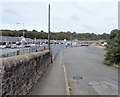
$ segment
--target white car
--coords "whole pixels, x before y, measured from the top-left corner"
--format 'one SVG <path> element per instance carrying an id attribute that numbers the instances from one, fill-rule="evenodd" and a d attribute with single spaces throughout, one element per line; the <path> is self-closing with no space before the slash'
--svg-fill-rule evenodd
<path id="1" fill-rule="evenodd" d="M 0 45 L 1 50 L 2 49 L 6 48 L 6 45 Z"/>
<path id="2" fill-rule="evenodd" d="M 12 43 L 11 48 L 18 48 L 19 46 L 15 44 L 13 44 Z"/>
<path id="3" fill-rule="evenodd" d="M 31 47 L 36 47 L 36 45 L 34 44 L 30 44 Z"/>

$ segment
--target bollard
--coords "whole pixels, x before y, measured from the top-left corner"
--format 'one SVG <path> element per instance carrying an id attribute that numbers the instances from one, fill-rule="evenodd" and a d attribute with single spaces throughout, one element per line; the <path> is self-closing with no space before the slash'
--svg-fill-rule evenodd
<path id="1" fill-rule="evenodd" d="M 45 51 L 45 47 L 44 45 L 44 49 Z"/>
<path id="2" fill-rule="evenodd" d="M 37 52 L 38 52 L 37 48 L 36 51 Z"/>
<path id="3" fill-rule="evenodd" d="M 17 53 L 18 56 L 20 54 L 20 50 L 18 50 Z"/>

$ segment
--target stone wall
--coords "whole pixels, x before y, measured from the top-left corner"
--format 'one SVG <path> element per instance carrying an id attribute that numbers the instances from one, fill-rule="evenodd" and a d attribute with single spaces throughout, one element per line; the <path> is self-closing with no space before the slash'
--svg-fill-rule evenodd
<path id="1" fill-rule="evenodd" d="M 2 96 L 9 95 L 27 95 L 36 84 L 38 80 L 39 79 L 40 79 L 45 72 L 48 66 L 51 62 L 51 52 L 48 50 L 43 51 L 29 54 L 15 56 L 6 58 L 2 58 L 2 62 L 0 64 L 0 79 L 2 79 L 1 85 L 0 85 L 2 89 Z"/>

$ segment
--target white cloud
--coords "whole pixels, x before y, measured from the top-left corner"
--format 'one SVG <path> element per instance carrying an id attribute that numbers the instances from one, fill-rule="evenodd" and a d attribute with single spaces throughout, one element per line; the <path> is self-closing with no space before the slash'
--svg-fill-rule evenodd
<path id="1" fill-rule="evenodd" d="M 47 3 L 56 2 L 118 2 L 120 0 L 34 0 L 34 2 L 49 2 Z M 0 0 L 0 2 L 33 2 L 33 0 Z"/>
<path id="2" fill-rule="evenodd" d="M 81 2 L 83 3 L 77 2 L 51 2 L 51 31 L 67 31 L 86 32 L 91 32 L 98 33 L 109 32 L 113 29 L 117 28 L 118 15 L 117 6 L 117 2 L 113 2 L 113 0 L 109 0 L 112 2 L 108 2 L 105 0 L 106 2 L 90 2 L 92 3 L 86 2 Z M 1 26 L 2 25 L 4 25 L 0 28 L 15 29 L 21 29 L 22 27 L 22 25 L 17 25 L 16 23 L 18 22 L 23 23 L 24 21 L 25 25 L 25 28 L 30 30 L 35 29 L 41 31 L 39 30 L 43 30 L 47 31 L 48 6 L 48 2 L 37 2 L 33 1 L 35 2 L 4 2 L 0 3 L 2 6 L 2 17 L 3 17 Z"/>

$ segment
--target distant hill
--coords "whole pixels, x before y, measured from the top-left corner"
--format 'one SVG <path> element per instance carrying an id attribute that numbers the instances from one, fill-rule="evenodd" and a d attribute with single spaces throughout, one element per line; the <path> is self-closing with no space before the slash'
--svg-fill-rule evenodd
<path id="1" fill-rule="evenodd" d="M 67 31 L 69 32 L 55 32 L 53 33 L 52 31 L 51 36 L 52 41 L 53 39 L 56 40 L 61 40 L 65 39 L 70 40 L 77 40 L 75 39 L 80 40 L 98 40 L 105 39 L 109 39 L 109 34 L 104 33 L 102 34 L 87 33 L 79 33 L 73 32 Z M 35 30 L 31 31 L 24 30 L 25 34 L 25 35 L 26 38 L 30 38 L 35 39 L 33 38 L 40 39 L 47 39 L 48 37 L 48 33 L 47 33 L 42 30 L 39 32 Z M 23 35 L 23 30 L 0 30 L 1 34 L 0 35 L 3 36 L 20 37 Z"/>

